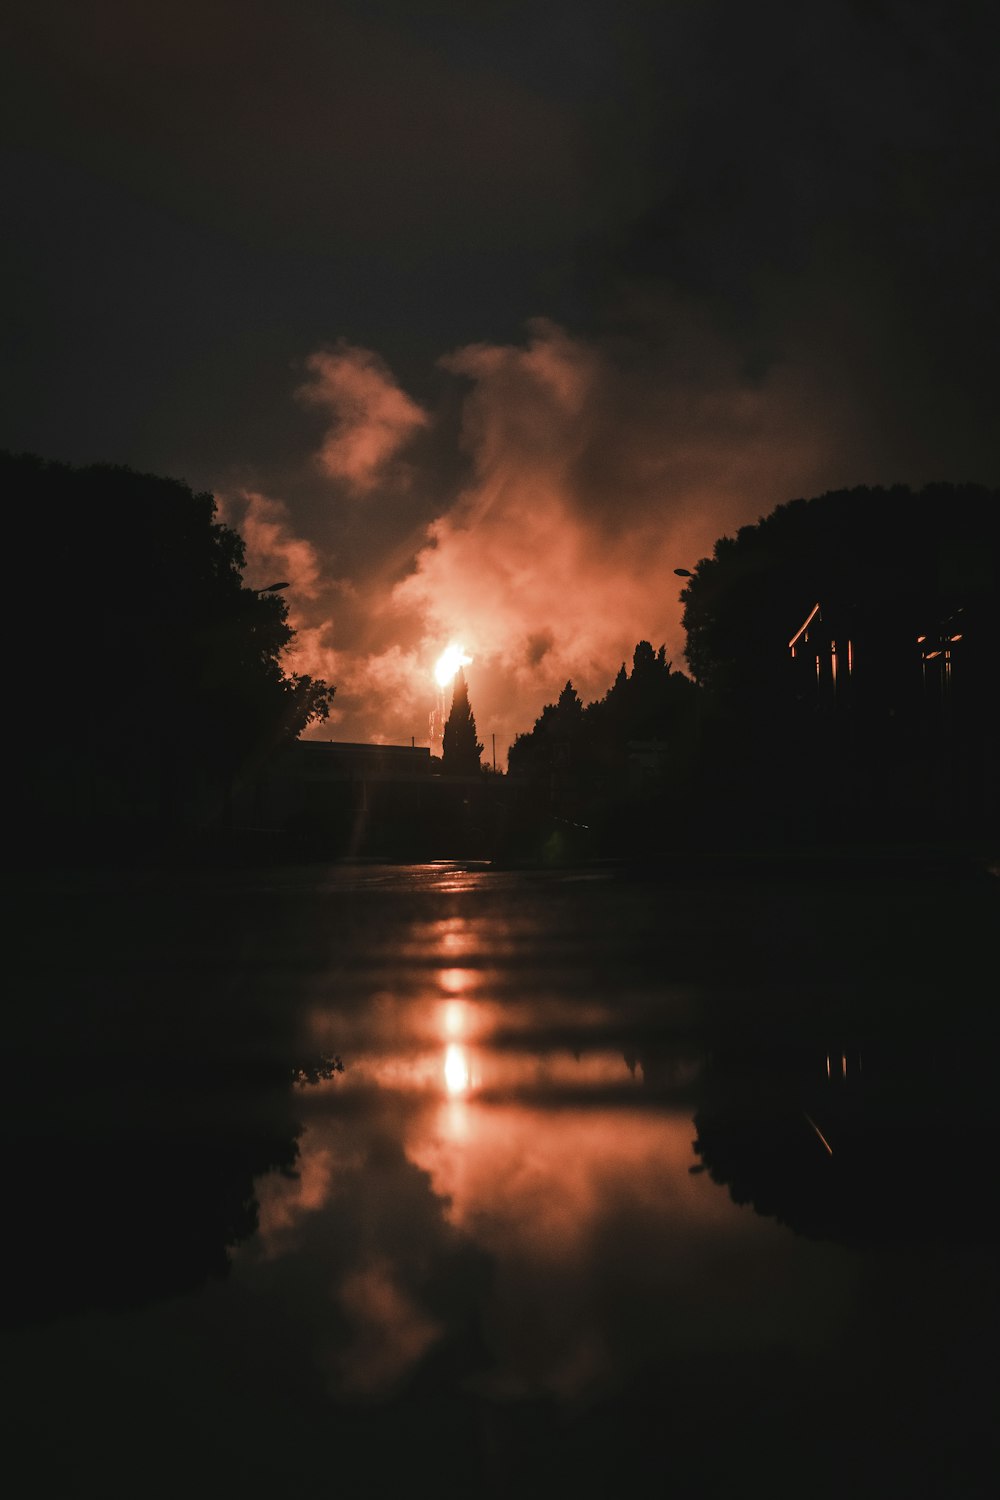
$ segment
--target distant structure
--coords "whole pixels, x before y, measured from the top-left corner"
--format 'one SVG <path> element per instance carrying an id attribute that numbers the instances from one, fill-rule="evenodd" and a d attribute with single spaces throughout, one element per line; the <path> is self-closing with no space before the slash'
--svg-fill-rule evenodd
<path id="1" fill-rule="evenodd" d="M 340 849 L 355 851 L 371 839 L 372 829 L 392 828 L 401 833 L 421 822 L 424 811 L 424 791 L 432 781 L 433 760 L 427 747 L 312 740 L 298 740 L 281 753 L 254 786 L 247 788 L 237 814 L 242 827 L 267 832 L 321 838 Z"/>
<path id="2" fill-rule="evenodd" d="M 914 608 L 865 609 L 856 603 L 846 607 L 818 600 L 788 640 L 792 692 L 815 770 L 883 814 L 893 809 L 916 820 L 910 826 L 973 827 L 978 818 L 991 819 L 997 816 L 995 693 L 991 689 L 982 631 L 975 612 L 960 606 L 927 618 Z"/>
<path id="3" fill-rule="evenodd" d="M 924 711 L 946 710 L 950 702 L 955 667 L 968 665 L 966 610 L 960 607 L 938 621 L 893 618 L 890 622 L 868 620 L 856 606 L 849 610 L 826 607 L 817 601 L 788 643 L 800 697 L 812 697 L 817 704 L 846 704 L 859 687 L 855 679 L 857 642 L 860 637 L 860 680 L 863 686 L 877 677 L 880 702 L 887 695 L 920 702 Z M 966 691 L 972 683 L 962 681 L 958 680 Z"/>
<path id="4" fill-rule="evenodd" d="M 824 616 L 821 605 L 817 602 L 789 641 L 791 660 L 799 664 L 799 676 L 811 675 L 814 667 L 817 697 L 827 697 L 834 702 L 837 698 L 839 677 L 850 678 L 853 672 L 853 641 L 844 628 L 838 633 Z"/>
<path id="5" fill-rule="evenodd" d="M 299 778 L 325 782 L 350 782 L 363 787 L 370 782 L 405 781 L 428 776 L 432 768 L 430 748 L 374 743 L 313 740 L 299 740 L 289 747 L 286 759 Z"/>
<path id="6" fill-rule="evenodd" d="M 846 611 L 817 602 L 788 642 L 797 698 L 814 706 L 845 709 L 865 705 L 926 723 L 951 712 L 954 692 L 965 695 L 986 691 L 976 653 L 975 624 L 961 607 L 932 622 L 900 612 L 888 618 L 867 616 L 856 606 Z"/>
<path id="7" fill-rule="evenodd" d="M 243 789 L 237 810 L 236 825 L 247 832 L 290 841 L 304 851 L 312 850 L 337 856 L 430 858 L 466 851 L 467 843 L 478 856 L 487 845 L 495 814 L 486 810 L 482 776 L 442 775 L 442 762 L 426 747 L 300 739 L 281 753 L 254 784 Z"/>

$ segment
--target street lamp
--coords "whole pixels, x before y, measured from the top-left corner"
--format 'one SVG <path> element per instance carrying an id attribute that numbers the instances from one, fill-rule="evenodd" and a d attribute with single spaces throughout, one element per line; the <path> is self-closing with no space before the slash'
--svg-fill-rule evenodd
<path id="1" fill-rule="evenodd" d="M 678 567 L 673 570 L 676 576 L 691 578 L 695 576 L 692 571 L 682 567 Z"/>
<path id="2" fill-rule="evenodd" d="M 291 585 L 286 581 L 279 581 L 262 588 L 252 589 L 251 592 L 260 595 L 268 593 L 272 593 L 287 589 Z"/>

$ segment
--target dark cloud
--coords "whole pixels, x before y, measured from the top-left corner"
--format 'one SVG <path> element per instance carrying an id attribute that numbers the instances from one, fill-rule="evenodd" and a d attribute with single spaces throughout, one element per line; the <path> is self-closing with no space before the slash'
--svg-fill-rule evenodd
<path id="1" fill-rule="evenodd" d="M 21 92 L 22 128 L 42 144 L 144 194 L 152 193 L 225 232 L 302 249 L 327 250 L 331 237 L 345 236 L 384 256 L 387 236 L 406 230 L 408 255 L 455 237 L 468 249 L 500 226 L 512 189 L 550 227 L 566 210 L 571 119 L 544 93 L 483 65 L 457 65 L 446 52 L 380 18 L 374 8 L 293 4 L 279 11 L 261 0 L 226 0 L 207 8 L 161 0 L 137 8 L 123 0 L 100 0 L 96 5 L 48 4 L 19 7 L 21 40 L 33 75 Z"/>
<path id="2" fill-rule="evenodd" d="M 964 477 L 994 478 L 998 454 L 986 413 L 996 405 L 997 377 L 991 350 L 1000 331 L 988 183 L 1000 175 L 1000 153 L 987 7 L 916 4 L 854 5 L 831 0 L 817 5 L 699 6 L 647 136 L 648 166 L 644 207 L 605 247 L 601 274 L 627 301 L 639 284 L 654 298 L 668 291 L 696 305 L 738 352 L 749 379 L 782 362 L 807 369 L 865 413 L 871 452 L 903 471 L 918 469 Z"/>
<path id="3" fill-rule="evenodd" d="M 1000 136 L 988 8 L 923 0 L 657 4 L 588 0 L 460 6 L 452 1 L 271 5 L 39 1 L 13 4 L 4 85 L 9 324 L 0 443 L 70 460 L 114 459 L 214 488 L 249 540 L 253 573 L 292 572 L 301 664 L 337 681 L 334 734 L 424 739 L 432 661 L 450 638 L 465 644 L 479 726 L 505 744 L 572 675 L 584 694 L 600 692 L 640 636 L 682 655 L 673 565 L 695 562 L 719 535 L 794 495 L 852 483 L 1000 480 L 996 435 L 1000 301 L 992 219 Z"/>

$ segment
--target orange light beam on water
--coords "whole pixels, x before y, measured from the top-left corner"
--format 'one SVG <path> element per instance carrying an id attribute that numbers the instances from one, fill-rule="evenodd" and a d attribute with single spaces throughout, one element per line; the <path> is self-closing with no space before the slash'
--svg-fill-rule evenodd
<path id="1" fill-rule="evenodd" d="M 466 1014 L 465 1004 L 458 999 L 447 1002 L 444 1011 L 444 1025 L 447 1036 L 454 1038 L 460 1037 L 465 1030 Z"/>
<path id="2" fill-rule="evenodd" d="M 451 995 L 459 995 L 471 988 L 475 977 L 474 971 L 466 968 L 452 967 L 438 971 L 437 979 L 442 990 Z"/>
<path id="3" fill-rule="evenodd" d="M 444 1075 L 447 1092 L 452 1096 L 463 1094 L 468 1090 L 470 1079 L 469 1067 L 464 1049 L 455 1042 L 448 1044 L 445 1056 Z"/>

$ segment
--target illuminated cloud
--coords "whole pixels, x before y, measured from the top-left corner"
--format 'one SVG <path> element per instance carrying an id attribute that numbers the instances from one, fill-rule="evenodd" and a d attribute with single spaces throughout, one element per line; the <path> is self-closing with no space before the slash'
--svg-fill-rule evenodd
<path id="1" fill-rule="evenodd" d="M 220 518 L 237 529 L 244 539 L 255 585 L 261 588 L 274 581 L 286 581 L 297 596 L 309 600 L 317 598 L 320 584 L 320 560 L 315 547 L 309 540 L 296 534 L 285 502 L 249 490 L 239 494 L 217 496 Z"/>
<path id="2" fill-rule="evenodd" d="M 653 352 L 637 338 L 583 339 L 544 319 L 530 323 L 523 343 L 466 345 L 440 361 L 460 402 L 458 426 L 417 406 L 374 352 L 345 346 L 311 356 L 306 400 L 330 410 L 334 419 L 322 454 L 326 489 L 293 511 L 258 494 L 246 494 L 236 520 L 246 537 L 255 577 L 273 569 L 297 582 L 287 597 L 297 637 L 288 666 L 332 681 L 338 690 L 330 720 L 313 732 L 337 738 L 427 744 L 431 713 L 443 709 L 433 667 L 449 643 L 461 641 L 472 662 L 466 677 L 481 739 L 502 766 L 509 745 L 571 678 L 585 701 L 601 696 L 640 638 L 664 645 L 678 670 L 684 666 L 677 566 L 692 567 L 723 533 L 756 519 L 782 501 L 860 479 L 837 455 L 852 450 L 848 421 L 833 394 L 813 384 L 801 359 L 751 380 L 726 344 L 682 309 L 666 305 L 640 309 Z M 373 530 L 369 512 L 336 504 L 338 479 L 358 494 L 380 486 L 380 524 Z M 420 428 L 425 438 L 406 469 L 400 453 Z"/>
<path id="3" fill-rule="evenodd" d="M 429 661 L 418 651 L 394 644 L 382 651 L 345 652 L 338 658 L 337 697 L 332 718 L 334 724 L 361 725 L 365 732 L 334 730 L 337 738 L 360 738 L 389 743 L 409 743 L 412 737 L 418 744 L 427 744 L 429 719 L 437 690 L 432 682 Z"/>
<path id="4" fill-rule="evenodd" d="M 410 438 L 429 421 L 425 412 L 399 388 L 384 362 L 372 351 L 356 348 L 342 341 L 331 351 L 320 351 L 309 356 L 306 362 L 312 380 L 299 388 L 298 397 L 305 404 L 327 410 L 333 419 L 319 453 L 320 466 L 332 478 L 345 480 L 353 491 L 364 495 L 373 489 Z"/>
<path id="5" fill-rule="evenodd" d="M 818 482 L 829 451 L 803 393 L 779 378 L 753 388 L 710 344 L 695 377 L 683 384 L 668 360 L 657 373 L 631 370 L 608 347 L 571 337 L 553 324 L 536 321 L 525 346 L 471 346 L 447 358 L 445 368 L 471 383 L 464 407 L 463 439 L 473 465 L 473 480 L 432 524 L 410 574 L 394 590 L 394 602 L 419 614 L 427 640 L 461 638 L 477 661 L 469 685 L 481 729 L 497 728 L 506 745 L 571 678 L 585 697 L 600 695 L 640 638 L 665 643 L 677 667 L 684 665 L 676 565 L 691 566 L 710 551 L 718 535 Z"/>
<path id="6" fill-rule="evenodd" d="M 998 265 L 989 234 L 999 138 L 990 7 L 895 3 L 620 5 L 551 6 L 487 6 L 480 21 L 452 25 L 449 6 L 271 5 L 262 0 L 99 2 L 29 8 L 12 32 L 8 92 L 25 146 L 6 183 L 23 337 L 11 339 L 5 445 L 81 460 L 108 459 L 189 476 L 197 487 L 231 488 L 234 475 L 289 507 L 283 534 L 268 500 L 245 512 L 253 584 L 291 575 L 297 664 L 338 684 L 333 733 L 359 739 L 423 737 L 428 722 L 427 667 L 454 638 L 476 659 L 468 680 L 480 731 L 505 745 L 571 677 L 584 698 L 600 693 L 641 636 L 683 661 L 674 565 L 692 566 L 722 534 L 792 498 L 843 485 L 997 478 Z M 403 389 L 395 370 L 429 368 L 443 350 L 455 350 L 420 388 Z M 297 410 L 281 382 L 294 354 L 304 356 Z M 537 310 L 588 329 L 586 337 L 542 321 L 516 331 Z M 51 250 L 76 224 L 71 275 Z"/>

